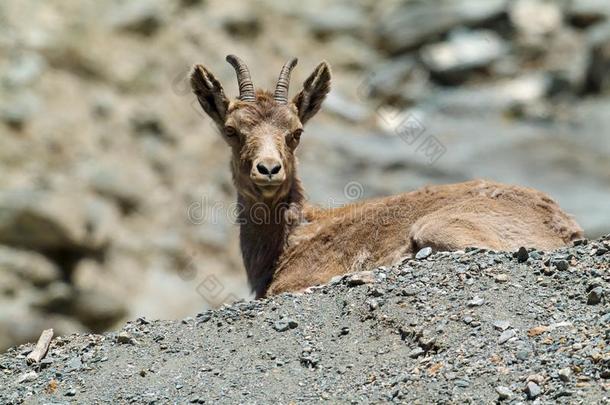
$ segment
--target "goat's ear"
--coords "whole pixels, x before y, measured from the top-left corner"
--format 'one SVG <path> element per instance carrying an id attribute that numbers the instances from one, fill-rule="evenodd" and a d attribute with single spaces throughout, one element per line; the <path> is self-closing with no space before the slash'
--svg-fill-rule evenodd
<path id="1" fill-rule="evenodd" d="M 215 78 L 213 74 L 202 65 L 195 65 L 190 76 L 191 87 L 199 102 L 204 111 L 213 119 L 218 126 L 223 127 L 224 125 L 229 102 L 219 81 Z"/>
<path id="2" fill-rule="evenodd" d="M 331 72 L 330 67 L 326 61 L 322 61 L 316 68 L 303 85 L 303 89 L 294 97 L 293 102 L 296 105 L 301 123 L 303 124 L 315 115 L 319 110 L 323 101 L 330 90 L 331 76 Z"/>

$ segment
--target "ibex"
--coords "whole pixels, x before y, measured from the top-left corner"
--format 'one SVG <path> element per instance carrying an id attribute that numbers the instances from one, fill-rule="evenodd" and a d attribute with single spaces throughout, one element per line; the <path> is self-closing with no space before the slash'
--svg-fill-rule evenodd
<path id="1" fill-rule="evenodd" d="M 297 175 L 295 151 L 303 134 L 303 127 L 319 110 L 330 89 L 331 71 L 327 62 L 321 62 L 303 84 L 303 88 L 292 100 L 288 99 L 290 75 L 297 62 L 295 57 L 282 67 L 274 93 L 254 88 L 248 67 L 237 56 L 230 55 L 226 58 L 236 71 L 240 95 L 232 101 L 227 98 L 220 83 L 208 69 L 201 65 L 195 65 L 190 76 L 192 88 L 203 110 L 213 119 L 232 152 L 231 167 L 239 207 L 240 241 L 242 256 L 250 285 L 257 298 L 292 291 L 300 291 L 315 285 L 326 283 L 334 276 L 394 263 L 426 246 L 438 251 L 477 247 L 498 250 L 515 250 L 521 246 L 549 249 L 564 246 L 584 234 L 578 224 L 545 194 L 533 189 L 480 180 L 448 185 L 429 186 L 419 190 L 331 209 L 316 208 L 305 203 L 302 185 Z"/>

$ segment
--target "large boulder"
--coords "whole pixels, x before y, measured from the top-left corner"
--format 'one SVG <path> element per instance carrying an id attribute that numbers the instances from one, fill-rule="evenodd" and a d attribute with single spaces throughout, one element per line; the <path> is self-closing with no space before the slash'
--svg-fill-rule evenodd
<path id="1" fill-rule="evenodd" d="M 35 250 L 50 251 L 66 249 L 71 250 L 96 251 L 102 248 L 109 242 L 110 232 L 116 216 L 116 209 L 110 204 L 98 198 L 71 192 L 54 192 L 30 189 L 13 189 L 0 192 L 0 243 L 11 245 L 22 246 Z"/>
<path id="2" fill-rule="evenodd" d="M 473 31 L 457 30 L 452 32 L 447 41 L 428 45 L 421 50 L 421 59 L 436 78 L 445 83 L 454 83 L 463 81 L 469 78 L 468 73 L 474 70 L 488 67 L 494 62 L 507 54 L 509 47 L 495 32 L 488 30 Z"/>
<path id="3" fill-rule="evenodd" d="M 587 89 L 592 92 L 599 93 L 610 91 L 610 76 L 608 72 L 610 72 L 610 23 L 608 23 L 597 27 L 590 33 L 590 41 L 592 46 L 591 55 L 587 72 Z"/>
<path id="4" fill-rule="evenodd" d="M 568 10 L 568 17 L 572 23 L 580 27 L 586 27 L 604 20 L 610 20 L 610 3 L 606 0 L 572 0 Z"/>
<path id="5" fill-rule="evenodd" d="M 62 276 L 60 269 L 53 263 L 43 256 L 37 253 L 24 251 L 4 246 L 0 246 L 0 279 L 4 275 L 11 274 L 38 287 L 45 286 L 58 279 Z"/>
<path id="6" fill-rule="evenodd" d="M 399 7 L 391 11 L 381 18 L 377 28 L 380 47 L 391 53 L 396 53 L 416 47 L 432 40 L 439 35 L 445 33 L 458 26 L 473 26 L 492 19 L 502 14 L 506 9 L 506 0 L 453 0 L 451 1 L 425 2 L 417 3 L 405 2 Z"/>
<path id="7" fill-rule="evenodd" d="M 563 9 L 559 1 L 537 0 L 516 0 L 510 3 L 509 12 L 510 20 L 519 33 L 525 36 L 535 36 L 548 34 L 557 30 L 562 26 L 563 18 Z"/>

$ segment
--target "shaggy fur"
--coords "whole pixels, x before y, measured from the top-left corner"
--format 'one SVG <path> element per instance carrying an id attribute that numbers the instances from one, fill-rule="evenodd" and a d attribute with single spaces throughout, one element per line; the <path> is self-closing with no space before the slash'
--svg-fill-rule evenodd
<path id="1" fill-rule="evenodd" d="M 299 142 L 303 124 L 317 113 L 330 88 L 331 74 L 327 64 L 323 61 L 306 80 L 301 91 L 288 103 L 277 102 L 269 92 L 258 90 L 254 101 L 227 100 L 220 84 L 206 68 L 197 64 L 191 75 L 192 87 L 206 113 L 215 121 L 232 150 L 232 170 L 234 183 L 238 192 L 241 252 L 250 284 L 257 297 L 304 289 L 327 282 L 334 276 L 382 265 L 390 265 L 424 247 L 430 246 L 436 251 L 461 249 L 472 246 L 497 250 L 514 250 L 521 246 L 550 249 L 565 245 L 584 235 L 579 225 L 545 194 L 533 189 L 480 180 L 450 185 L 432 186 L 400 195 L 372 200 L 333 209 L 321 209 L 305 204 L 301 183 L 296 173 L 296 158 L 294 152 Z M 258 182 L 253 172 L 254 163 L 268 155 L 282 164 L 281 184 L 268 188 Z"/>

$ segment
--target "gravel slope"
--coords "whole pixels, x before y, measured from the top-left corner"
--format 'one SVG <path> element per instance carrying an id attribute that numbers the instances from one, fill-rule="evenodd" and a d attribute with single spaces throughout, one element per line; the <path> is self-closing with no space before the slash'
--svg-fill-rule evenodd
<path id="1" fill-rule="evenodd" d="M 477 403 L 537 401 L 541 403 L 610 403 L 610 306 L 607 299 L 610 276 L 610 236 L 550 253 L 536 252 L 495 253 L 477 250 L 437 254 L 418 260 L 407 260 L 399 266 L 348 276 L 301 296 L 289 294 L 262 301 L 239 303 L 177 322 L 137 320 L 126 325 L 122 331 L 103 335 L 82 335 L 54 339 L 49 354 L 40 366 L 27 367 L 25 357 L 33 345 L 17 347 L 0 356 L 0 403 L 221 403 L 306 403 L 325 399 L 332 402 Z"/>

